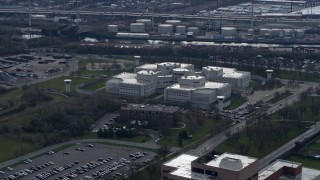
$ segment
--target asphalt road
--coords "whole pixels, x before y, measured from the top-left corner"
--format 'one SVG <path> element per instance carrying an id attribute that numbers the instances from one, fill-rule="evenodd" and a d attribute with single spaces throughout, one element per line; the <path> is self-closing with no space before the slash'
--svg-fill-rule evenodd
<path id="1" fill-rule="evenodd" d="M 293 139 L 284 145 L 274 151 L 263 158 L 259 160 L 259 168 L 262 169 L 269 164 L 274 160 L 278 158 L 287 152 L 291 150 L 295 147 L 295 142 L 299 140 L 305 140 L 305 137 L 310 137 L 320 132 L 320 122 L 314 125 L 314 126 L 304 133 Z"/>

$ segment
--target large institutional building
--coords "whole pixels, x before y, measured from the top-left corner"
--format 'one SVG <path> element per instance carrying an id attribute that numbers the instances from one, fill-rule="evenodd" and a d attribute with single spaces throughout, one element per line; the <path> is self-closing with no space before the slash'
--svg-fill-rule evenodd
<path id="1" fill-rule="evenodd" d="M 258 159 L 251 157 L 229 153 L 225 153 L 221 155 L 217 155 L 210 152 L 200 157 L 186 154 L 183 154 L 163 164 L 161 168 L 161 180 L 210 180 L 214 179 L 219 180 L 287 180 L 291 179 L 298 180 L 320 180 L 320 171 L 318 170 L 303 167 L 301 163 L 297 163 L 289 161 L 277 160 L 259 172 L 259 163 Z"/>
<path id="2" fill-rule="evenodd" d="M 113 76 L 106 84 L 106 91 L 123 96 L 144 97 L 150 96 L 157 91 L 164 92 L 164 99 L 167 101 L 177 103 L 191 103 L 201 107 L 207 107 L 216 101 L 218 96 L 225 96 L 225 98 L 229 98 L 232 92 L 240 92 L 245 90 L 249 85 L 251 77 L 250 72 L 244 72 L 231 68 L 225 68 L 209 66 L 201 68 L 203 70 L 195 73 L 194 65 L 181 63 L 169 62 L 163 62 L 165 63 L 146 64 L 136 67 L 133 73 L 123 73 Z"/>

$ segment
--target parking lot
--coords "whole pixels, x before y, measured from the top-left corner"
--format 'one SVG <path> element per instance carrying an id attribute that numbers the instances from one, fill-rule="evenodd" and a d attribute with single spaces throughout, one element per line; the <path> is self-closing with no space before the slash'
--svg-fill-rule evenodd
<path id="1" fill-rule="evenodd" d="M 3 179 L 30 179 L 34 180 L 53 179 L 61 179 L 65 180 L 72 179 L 100 179 L 106 177 L 110 179 L 119 179 L 125 176 L 129 173 L 151 161 L 156 154 L 152 152 L 146 152 L 138 149 L 115 146 L 95 143 L 96 144 L 78 144 L 58 152 L 51 152 L 31 160 L 27 160 L 21 164 L 11 169 L 7 168 L 3 175 Z"/>

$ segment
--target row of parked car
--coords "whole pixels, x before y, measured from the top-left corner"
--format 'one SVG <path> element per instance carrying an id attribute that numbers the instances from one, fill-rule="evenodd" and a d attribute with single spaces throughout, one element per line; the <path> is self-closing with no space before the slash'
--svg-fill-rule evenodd
<path id="1" fill-rule="evenodd" d="M 7 180 L 17 180 L 21 178 L 21 179 L 25 179 L 24 177 L 30 174 L 33 174 L 35 172 L 45 168 L 54 164 L 52 161 L 50 161 L 48 162 L 38 166 L 33 166 L 29 169 L 24 169 L 14 173 L 14 174 L 7 176 L 9 177 L 5 177 L 2 179 Z M 33 161 L 29 159 L 25 161 L 23 162 L 27 164 L 28 164 L 32 162 Z M 12 167 L 11 170 L 13 170 Z M 43 177 L 45 176 L 44 174 Z M 42 178 L 37 178 L 40 179 Z M 38 175 L 40 175 L 39 173 Z"/>

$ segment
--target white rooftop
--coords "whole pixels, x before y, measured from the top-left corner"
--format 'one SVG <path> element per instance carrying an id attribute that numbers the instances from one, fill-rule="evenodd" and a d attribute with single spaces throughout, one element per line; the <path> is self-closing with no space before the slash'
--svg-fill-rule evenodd
<path id="1" fill-rule="evenodd" d="M 180 71 L 182 72 L 191 71 L 189 69 L 181 68 L 176 68 L 172 70 L 176 71 Z"/>
<path id="2" fill-rule="evenodd" d="M 164 164 L 163 165 L 176 168 L 183 169 L 190 169 L 191 167 L 191 162 L 197 159 L 199 157 L 195 156 L 186 154 L 183 154 L 179 156 L 178 157 L 171 160 L 172 161 L 167 162 Z"/>
<path id="3" fill-rule="evenodd" d="M 214 66 L 207 66 L 202 68 L 208 71 L 218 71 L 222 70 L 223 72 L 223 73 L 222 77 L 229 78 L 240 78 L 246 74 L 248 72 L 238 71 L 237 69 L 233 68 L 218 67 Z"/>
<path id="4" fill-rule="evenodd" d="M 320 170 L 313 169 L 304 167 L 302 167 L 302 175 L 301 179 L 306 180 L 319 180 L 320 178 Z"/>
<path id="5" fill-rule="evenodd" d="M 137 73 L 137 74 L 146 75 L 154 75 L 158 73 L 151 70 L 143 70 L 138 72 Z"/>
<path id="6" fill-rule="evenodd" d="M 278 160 L 274 162 L 261 171 L 259 173 L 258 179 L 261 180 L 265 179 L 277 171 L 285 166 L 289 167 L 296 168 L 302 164 L 294 162 L 293 162 L 281 160 Z"/>
<path id="7" fill-rule="evenodd" d="M 191 169 L 191 164 L 189 168 L 190 169 L 178 169 L 170 173 L 170 174 L 181 177 L 188 179 L 208 180 L 212 180 L 212 176 L 207 175 L 199 173 L 192 172 Z"/>
<path id="8" fill-rule="evenodd" d="M 141 84 L 145 84 L 146 83 L 137 80 L 137 74 L 133 73 L 128 73 L 125 72 L 118 74 L 112 77 L 115 78 L 120 79 L 122 83 L 133 84 L 137 84 L 137 85 Z"/>
<path id="9" fill-rule="evenodd" d="M 221 155 L 207 163 L 206 165 L 218 168 L 229 169 L 229 170 L 238 171 L 246 167 L 256 161 L 258 160 L 256 158 L 240 155 L 228 153 L 225 153 Z M 240 161 L 242 165 L 239 164 Z M 227 162 L 225 161 L 229 161 L 229 163 Z"/>
<path id="10" fill-rule="evenodd" d="M 259 172 L 258 179 L 259 180 L 263 180 L 267 178 L 271 175 L 285 166 L 288 167 L 296 168 L 303 164 L 299 163 L 290 161 L 281 160 L 279 159 L 268 166 Z M 302 167 L 302 174 L 301 179 L 304 180 L 313 180 L 317 178 L 319 178 L 320 180 L 320 170 L 318 170 Z"/>
<path id="11" fill-rule="evenodd" d="M 138 67 L 139 68 L 148 70 L 152 70 L 156 71 L 157 69 L 157 64 L 145 64 Z"/>
<path id="12" fill-rule="evenodd" d="M 177 168 L 177 169 L 171 172 L 170 174 L 181 177 L 183 177 L 191 179 L 198 179 L 205 180 L 209 179 L 209 176 L 207 175 L 202 174 L 193 172 L 191 170 L 191 162 L 197 159 L 199 157 L 195 156 L 186 154 L 182 154 L 176 158 L 164 164 L 166 166 Z"/>
<path id="13" fill-rule="evenodd" d="M 219 89 L 230 84 L 225 83 L 211 82 L 206 82 L 204 86 L 196 86 L 186 85 L 182 85 L 178 83 L 172 85 L 167 88 L 171 89 L 188 90 L 205 89 L 209 90 L 210 89 Z"/>
<path id="14" fill-rule="evenodd" d="M 182 76 L 181 79 L 195 80 L 205 79 L 205 77 L 196 75 L 197 76 Z"/>
<path id="15" fill-rule="evenodd" d="M 223 68 L 223 77 L 230 78 L 239 78 L 243 76 L 244 76 L 244 72 L 237 71 L 236 69 L 232 68 Z"/>

